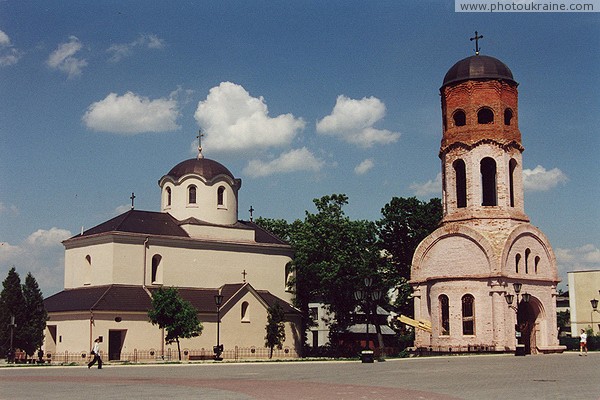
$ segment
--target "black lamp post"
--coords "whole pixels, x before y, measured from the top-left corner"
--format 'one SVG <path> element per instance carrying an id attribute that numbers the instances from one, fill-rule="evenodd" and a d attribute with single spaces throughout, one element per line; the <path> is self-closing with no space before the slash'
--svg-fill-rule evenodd
<path id="1" fill-rule="evenodd" d="M 219 339 L 220 331 L 220 309 L 223 299 L 223 295 L 218 294 L 214 296 L 215 303 L 217 307 L 217 340 L 216 345 L 213 349 L 215 355 L 214 357 L 215 361 L 220 361 L 223 359 L 221 355 L 223 351 L 223 345 L 220 344 L 220 337 Z"/>
<path id="2" fill-rule="evenodd" d="M 370 348 L 369 327 L 370 317 L 371 301 L 377 302 L 381 296 L 381 290 L 370 290 L 372 285 L 372 278 L 368 277 L 364 279 L 364 284 L 365 288 L 354 292 L 354 299 L 361 303 L 364 301 L 365 305 L 363 306 L 366 316 L 366 344 L 365 348 L 361 353 L 361 361 L 364 363 L 374 363 L 373 351 Z"/>
<path id="3" fill-rule="evenodd" d="M 518 308 L 520 303 L 519 298 L 520 293 L 523 285 L 519 282 L 515 282 L 513 285 L 514 291 L 516 295 L 516 306 L 512 305 L 515 295 L 511 294 L 505 294 L 505 298 L 507 303 L 509 307 L 515 311 L 516 318 L 515 331 L 515 337 L 517 341 L 516 345 L 515 354 L 517 356 L 525 356 L 525 350 L 524 345 L 519 344 L 517 340 L 521 337 L 521 333 L 518 329 Z M 522 302 L 527 303 L 530 301 L 530 293 L 521 293 Z"/>
<path id="4" fill-rule="evenodd" d="M 597 309 L 599 300 L 595 299 L 590 300 L 591 306 L 592 306 L 591 317 L 591 321 L 592 333 L 594 329 L 593 317 L 593 313 L 595 312 L 599 312 Z"/>

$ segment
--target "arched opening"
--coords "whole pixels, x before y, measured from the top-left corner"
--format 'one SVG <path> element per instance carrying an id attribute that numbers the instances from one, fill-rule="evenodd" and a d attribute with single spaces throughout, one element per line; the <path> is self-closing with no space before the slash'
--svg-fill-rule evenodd
<path id="1" fill-rule="evenodd" d="M 152 257 L 152 265 L 151 280 L 152 284 L 158 284 L 162 283 L 162 265 L 161 267 L 162 256 L 157 254 Z"/>
<path id="2" fill-rule="evenodd" d="M 447 295 L 443 294 L 439 296 L 440 321 L 440 325 L 441 329 L 440 335 L 447 336 L 445 335 L 450 335 L 449 310 L 449 299 Z"/>
<path id="3" fill-rule="evenodd" d="M 514 181 L 514 175 L 517 164 L 517 162 L 515 159 L 511 159 L 509 163 L 509 185 L 510 207 L 514 207 L 515 205 L 515 200 Z"/>
<path id="4" fill-rule="evenodd" d="M 521 254 L 516 254 L 515 259 L 515 272 L 518 273 L 519 273 L 520 267 L 521 258 Z"/>
<path id="5" fill-rule="evenodd" d="M 241 306 L 241 322 L 250 322 L 249 307 L 249 303 L 245 301 L 244 301 Z"/>
<path id="6" fill-rule="evenodd" d="M 224 206 L 225 187 L 221 186 L 220 186 L 217 191 L 217 205 L 220 206 Z"/>
<path id="7" fill-rule="evenodd" d="M 467 194 L 466 171 L 466 167 L 465 163 L 462 159 L 458 159 L 453 162 L 453 166 L 455 174 L 456 194 L 456 200 L 458 208 L 463 208 L 467 206 Z"/>
<path id="8" fill-rule="evenodd" d="M 463 335 L 474 335 L 475 333 L 474 327 L 475 327 L 474 299 L 473 295 L 467 294 L 462 297 L 462 321 Z"/>
<path id="9" fill-rule="evenodd" d="M 537 352 L 536 321 L 540 313 L 539 306 L 532 295 L 528 303 L 521 301 L 518 306 L 517 317 L 517 325 L 514 329 L 520 333 L 520 338 L 518 338 L 518 343 L 525 346 L 525 354 L 531 354 Z"/>
<path id="10" fill-rule="evenodd" d="M 458 127 L 466 125 L 466 115 L 464 111 L 459 109 L 454 112 L 453 116 L 454 126 Z"/>
<path id="11" fill-rule="evenodd" d="M 496 176 L 496 164 L 495 160 L 489 157 L 487 157 L 481 160 L 480 166 L 482 189 L 482 206 L 497 206 Z"/>
<path id="12" fill-rule="evenodd" d="M 90 255 L 86 255 L 85 259 L 84 276 L 84 285 L 89 285 L 91 284 L 92 266 L 92 259 Z"/>
<path id="13" fill-rule="evenodd" d="M 538 266 L 540 261 L 540 257 L 538 256 L 536 256 L 534 260 L 534 273 L 537 274 L 538 272 Z"/>
<path id="14" fill-rule="evenodd" d="M 508 126 L 511 125 L 511 121 L 513 117 L 513 113 L 511 109 L 510 108 L 506 108 L 504 112 L 504 124 Z"/>
<path id="15" fill-rule="evenodd" d="M 197 190 L 196 186 L 192 185 L 191 184 L 188 188 L 188 203 L 191 204 L 196 204 L 196 196 Z"/>
<path id="16" fill-rule="evenodd" d="M 525 262 L 524 260 L 525 266 L 525 273 L 528 274 L 529 272 L 529 259 L 531 252 L 531 251 L 528 247 L 525 251 Z"/>
<path id="17" fill-rule="evenodd" d="M 492 124 L 494 121 L 494 114 L 492 110 L 490 108 L 484 107 L 479 110 L 477 116 L 479 125 L 480 124 Z"/>
<path id="18" fill-rule="evenodd" d="M 167 207 L 171 206 L 172 198 L 172 191 L 170 187 L 167 187 L 165 191 L 166 192 L 165 196 L 166 195 L 165 203 Z"/>

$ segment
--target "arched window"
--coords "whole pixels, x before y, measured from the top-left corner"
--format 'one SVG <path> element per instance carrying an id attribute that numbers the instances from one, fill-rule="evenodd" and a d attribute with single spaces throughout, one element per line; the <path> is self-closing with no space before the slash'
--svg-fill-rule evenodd
<path id="1" fill-rule="evenodd" d="M 534 260 L 534 273 L 537 274 L 538 272 L 538 266 L 540 261 L 540 257 L 538 256 L 536 256 Z"/>
<path id="2" fill-rule="evenodd" d="M 484 107 L 479 110 L 477 116 L 479 125 L 480 124 L 492 124 L 494 121 L 494 114 L 492 110 L 490 108 Z"/>
<path id="3" fill-rule="evenodd" d="M 474 307 L 474 298 L 471 294 L 467 294 L 462 297 L 462 317 L 463 331 L 463 335 L 474 335 L 475 320 Z"/>
<path id="4" fill-rule="evenodd" d="M 464 111 L 459 109 L 454 112 L 453 117 L 454 122 L 454 126 L 462 126 L 466 125 L 466 115 Z"/>
<path id="5" fill-rule="evenodd" d="M 528 247 L 525 251 L 525 273 L 528 274 L 529 272 L 529 259 L 531 251 Z"/>
<path id="6" fill-rule="evenodd" d="M 162 283 L 162 265 L 161 267 L 162 256 L 157 254 L 152 257 L 152 273 L 151 280 L 152 284 L 158 284 Z"/>
<path id="7" fill-rule="evenodd" d="M 224 204 L 225 187 L 221 186 L 220 186 L 217 191 L 217 205 L 219 206 L 223 206 Z"/>
<path id="8" fill-rule="evenodd" d="M 515 272 L 518 273 L 519 273 L 521 258 L 521 254 L 516 254 L 515 259 Z"/>
<path id="9" fill-rule="evenodd" d="M 509 183 L 510 207 L 514 207 L 515 205 L 514 181 L 514 175 L 517 164 L 517 162 L 515 159 L 511 159 L 509 163 Z"/>
<path id="10" fill-rule="evenodd" d="M 89 285 L 91 284 L 92 266 L 92 260 L 90 255 L 86 255 L 85 260 L 86 260 L 84 270 L 84 285 Z"/>
<path id="11" fill-rule="evenodd" d="M 244 301 L 241 306 L 241 322 L 250 322 L 249 307 L 249 303 L 245 301 Z"/>
<path id="12" fill-rule="evenodd" d="M 172 198 L 172 192 L 170 187 L 167 187 L 165 191 L 166 193 L 166 207 L 171 206 Z"/>
<path id="13" fill-rule="evenodd" d="M 439 296 L 440 320 L 441 331 L 440 334 L 443 335 L 450 335 L 449 312 L 449 299 L 447 295 L 443 294 Z"/>
<path id="14" fill-rule="evenodd" d="M 197 190 L 196 186 L 192 185 L 191 184 L 188 188 L 188 203 L 191 204 L 196 204 L 196 194 Z"/>
<path id="15" fill-rule="evenodd" d="M 453 166 L 455 174 L 456 195 L 457 207 L 459 208 L 463 208 L 467 206 L 467 195 L 466 172 L 466 168 L 465 163 L 462 159 L 458 159 L 453 162 Z"/>
<path id="16" fill-rule="evenodd" d="M 481 160 L 480 166 L 482 189 L 482 206 L 497 206 L 496 181 L 496 164 L 495 160 L 489 157 L 487 157 Z"/>
<path id="17" fill-rule="evenodd" d="M 511 125 L 511 121 L 513 117 L 513 113 L 511 109 L 510 108 L 506 108 L 504 112 L 504 124 L 508 126 Z"/>

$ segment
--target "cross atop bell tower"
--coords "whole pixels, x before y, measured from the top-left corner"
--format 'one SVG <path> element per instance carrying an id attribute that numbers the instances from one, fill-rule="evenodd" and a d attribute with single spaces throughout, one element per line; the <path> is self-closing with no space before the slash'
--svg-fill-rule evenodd
<path id="1" fill-rule="evenodd" d="M 470 41 L 476 40 L 475 41 L 476 46 L 475 50 L 475 54 L 478 55 L 479 55 L 480 50 L 479 46 L 478 41 L 483 38 L 483 35 L 478 35 L 478 33 L 479 32 L 475 31 L 475 36 L 471 38 L 470 37 Z"/>

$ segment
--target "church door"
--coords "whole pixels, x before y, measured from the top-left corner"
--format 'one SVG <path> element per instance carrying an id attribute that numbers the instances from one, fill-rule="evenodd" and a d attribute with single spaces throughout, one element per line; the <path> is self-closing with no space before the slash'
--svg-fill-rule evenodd
<path id="1" fill-rule="evenodd" d="M 125 337 L 126 330 L 109 330 L 109 340 L 108 344 L 109 350 L 109 360 L 120 360 L 121 356 L 121 352 Z"/>
<path id="2" fill-rule="evenodd" d="M 517 320 L 517 327 L 521 334 L 521 336 L 518 341 L 519 344 L 523 344 L 525 347 L 525 354 L 532 354 L 532 350 L 536 353 L 535 342 L 535 328 L 536 314 L 534 309 L 530 303 L 521 302 L 518 307 Z"/>

